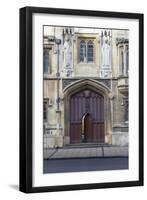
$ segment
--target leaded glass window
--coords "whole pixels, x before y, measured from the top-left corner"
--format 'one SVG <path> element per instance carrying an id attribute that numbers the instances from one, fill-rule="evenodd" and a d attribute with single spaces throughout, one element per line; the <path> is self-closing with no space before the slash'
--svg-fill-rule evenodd
<path id="1" fill-rule="evenodd" d="M 129 66 L 129 53 L 128 44 L 126 47 L 126 74 L 128 74 Z"/>
<path id="2" fill-rule="evenodd" d="M 119 59 L 120 71 L 120 75 L 123 75 L 124 73 L 124 51 L 123 46 L 120 46 L 119 51 Z"/>
<path id="3" fill-rule="evenodd" d="M 43 117 L 44 121 L 47 121 L 48 109 L 48 105 L 47 101 L 44 101 L 43 104 Z"/>
<path id="4" fill-rule="evenodd" d="M 86 42 L 82 40 L 80 43 L 80 62 L 86 62 Z"/>
<path id="5" fill-rule="evenodd" d="M 119 47 L 119 61 L 120 75 L 122 76 L 126 76 L 128 75 L 129 65 L 129 52 L 128 45 L 125 45 L 125 44 Z"/>
<path id="6" fill-rule="evenodd" d="M 51 73 L 51 49 L 49 48 L 45 49 L 44 48 L 43 57 L 43 72 L 46 73 Z"/>
<path id="7" fill-rule="evenodd" d="M 94 39 L 89 39 L 85 38 L 87 39 L 83 38 L 85 39 L 80 39 L 79 48 L 79 62 L 82 63 L 94 63 Z"/>
<path id="8" fill-rule="evenodd" d="M 94 60 L 94 48 L 93 41 L 88 41 L 87 45 L 88 55 L 88 62 L 93 62 Z"/>

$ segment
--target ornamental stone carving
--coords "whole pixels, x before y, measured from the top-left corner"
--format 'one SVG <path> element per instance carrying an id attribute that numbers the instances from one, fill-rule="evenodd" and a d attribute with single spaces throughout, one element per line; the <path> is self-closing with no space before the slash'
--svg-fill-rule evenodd
<path id="1" fill-rule="evenodd" d="M 110 68 L 110 45 L 108 41 L 109 40 L 105 40 L 103 43 L 102 48 L 102 68 Z"/>
<path id="2" fill-rule="evenodd" d="M 101 83 L 105 86 L 110 89 L 111 87 L 111 83 L 109 79 L 94 79 L 96 82 Z M 76 81 L 81 80 L 79 79 L 63 79 L 62 85 L 63 89 L 67 86 Z"/>
<path id="3" fill-rule="evenodd" d="M 73 57 L 73 53 L 72 44 L 73 40 L 72 36 L 72 32 L 71 28 L 65 28 L 63 31 L 64 42 L 63 49 L 63 70 L 66 77 L 70 77 L 72 76 L 73 68 L 72 70 L 73 66 L 73 61 L 72 63 Z"/>
<path id="4" fill-rule="evenodd" d="M 107 30 L 103 31 L 102 30 L 101 37 L 101 75 L 100 73 L 101 77 L 111 77 L 111 36 L 110 31 L 105 31 Z"/>
<path id="5" fill-rule="evenodd" d="M 72 45 L 70 35 L 67 34 L 65 37 L 65 40 L 63 48 L 64 54 L 64 67 L 67 68 L 71 68 L 72 66 Z"/>
<path id="6" fill-rule="evenodd" d="M 116 38 L 116 45 L 128 43 L 130 41 L 126 38 Z"/>

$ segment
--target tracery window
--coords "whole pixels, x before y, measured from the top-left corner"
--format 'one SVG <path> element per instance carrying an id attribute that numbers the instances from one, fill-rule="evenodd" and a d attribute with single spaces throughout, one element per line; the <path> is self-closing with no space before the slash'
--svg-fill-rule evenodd
<path id="1" fill-rule="evenodd" d="M 119 59 L 120 71 L 120 75 L 124 75 L 124 50 L 123 46 L 120 46 L 119 49 Z"/>
<path id="2" fill-rule="evenodd" d="M 91 40 L 87 42 L 87 49 L 88 53 L 87 58 L 88 62 L 93 62 L 94 60 L 94 47 L 93 40 L 92 42 Z"/>
<path id="3" fill-rule="evenodd" d="M 125 48 L 126 60 L 126 73 L 128 76 L 129 64 L 129 49 L 127 44 Z"/>
<path id="4" fill-rule="evenodd" d="M 49 48 L 45 48 L 43 52 L 43 72 L 45 73 L 49 73 L 50 75 L 51 71 L 51 50 L 53 49 Z"/>
<path id="5" fill-rule="evenodd" d="M 79 62 L 84 63 L 94 63 L 94 39 L 80 39 L 79 48 Z"/>
<path id="6" fill-rule="evenodd" d="M 43 120 L 46 121 L 48 120 L 48 102 L 45 100 L 44 99 L 43 106 Z"/>
<path id="7" fill-rule="evenodd" d="M 128 75 L 129 65 L 129 50 L 128 45 L 124 44 L 123 43 L 120 47 L 119 45 L 119 74 L 122 76 L 126 76 Z"/>
<path id="8" fill-rule="evenodd" d="M 86 42 L 82 40 L 80 43 L 80 62 L 86 62 Z"/>

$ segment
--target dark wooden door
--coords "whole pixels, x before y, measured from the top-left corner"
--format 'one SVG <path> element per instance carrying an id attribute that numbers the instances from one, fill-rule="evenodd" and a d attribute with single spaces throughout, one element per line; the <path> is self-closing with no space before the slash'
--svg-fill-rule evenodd
<path id="1" fill-rule="evenodd" d="M 82 141 L 87 142 L 93 142 L 93 120 L 91 114 L 87 113 L 83 122 L 84 124 L 84 129 L 83 134 L 84 136 L 83 135 L 84 140 Z"/>
<path id="2" fill-rule="evenodd" d="M 89 142 L 103 143 L 104 141 L 104 100 L 103 96 L 94 91 L 87 89 L 85 89 L 71 96 L 70 103 L 70 143 L 74 143 Z M 84 133 L 83 131 L 84 128 Z"/>

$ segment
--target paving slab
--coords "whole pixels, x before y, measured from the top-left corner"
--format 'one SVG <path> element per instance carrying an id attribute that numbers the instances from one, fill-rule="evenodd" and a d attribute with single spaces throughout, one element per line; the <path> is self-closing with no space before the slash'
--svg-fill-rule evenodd
<path id="1" fill-rule="evenodd" d="M 104 146 L 100 146 L 100 147 L 89 147 L 67 148 L 56 148 L 44 149 L 44 159 L 52 159 L 69 158 L 84 158 L 89 157 L 87 158 L 94 157 L 128 157 L 128 147 L 112 146 L 107 146 L 109 147 Z"/>
<path id="2" fill-rule="evenodd" d="M 124 157 L 128 156 L 128 147 L 106 147 L 102 148 L 104 149 L 104 157 Z"/>

